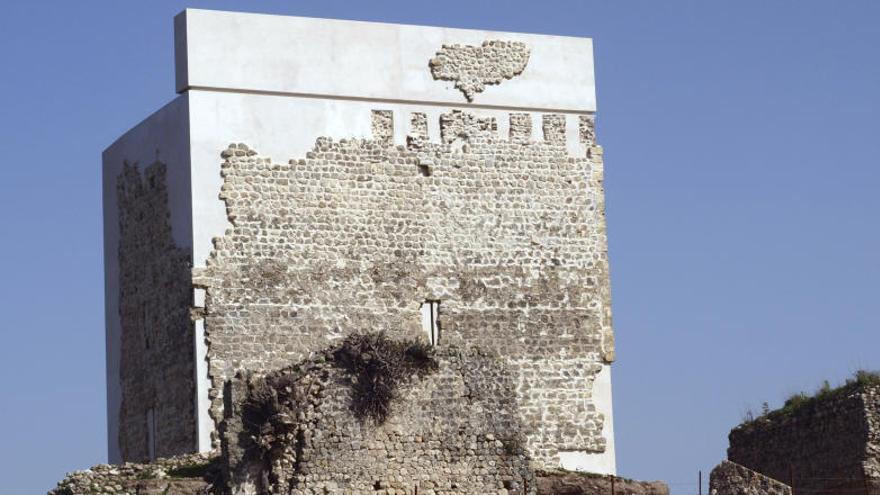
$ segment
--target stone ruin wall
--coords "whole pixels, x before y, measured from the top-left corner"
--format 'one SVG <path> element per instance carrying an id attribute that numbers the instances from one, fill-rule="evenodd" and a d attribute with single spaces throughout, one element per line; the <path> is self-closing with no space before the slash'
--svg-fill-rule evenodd
<path id="1" fill-rule="evenodd" d="M 444 494 L 535 493 L 536 482 L 522 445 L 522 428 L 514 397 L 515 382 L 502 359 L 474 350 L 459 350 L 444 346 L 436 354 L 438 369 L 401 386 L 399 398 L 394 401 L 387 421 L 379 426 L 372 420 L 355 417 L 351 410 L 351 383 L 349 377 L 322 355 L 284 370 L 285 383 L 304 391 L 301 402 L 309 405 L 298 412 L 297 431 L 286 444 L 285 452 L 270 462 L 253 453 L 261 451 L 241 422 L 249 420 L 241 408 L 248 395 L 253 374 L 232 380 L 226 390 L 226 418 L 223 425 L 223 458 L 228 492 L 237 495 L 256 493 L 289 493 L 294 495 L 320 493 Z M 271 464 L 271 476 L 265 473 Z"/>
<path id="2" fill-rule="evenodd" d="M 513 373 L 515 394 L 528 449 L 535 460 L 557 466 L 559 451 L 604 452 L 603 418 L 590 399 L 592 384 L 603 363 L 613 360 L 601 147 L 594 146 L 592 117 L 582 116 L 580 134 L 586 154 L 570 157 L 566 147 L 565 115 L 548 114 L 535 123 L 529 114 L 510 114 L 509 135 L 499 136 L 496 120 L 454 110 L 440 117 L 441 143 L 429 140 L 425 114 L 373 111 L 374 139 L 333 140 L 322 137 L 305 157 L 278 164 L 241 144 L 224 151 L 222 197 L 231 227 L 219 238 L 205 268 L 194 270 L 194 283 L 207 291 L 204 312 L 214 421 L 223 419 L 222 385 L 240 370 L 275 370 L 306 358 L 352 332 L 385 330 L 391 338 L 425 337 L 419 306 L 426 301 L 439 301 L 440 346 L 477 347 L 497 353 Z M 409 126 L 406 146 L 394 146 L 393 118 L 405 118 Z M 541 126 L 545 139 L 532 141 L 532 126 Z"/>
<path id="3" fill-rule="evenodd" d="M 820 400 L 815 399 L 784 417 L 761 418 L 732 430 L 729 437 L 728 459 L 785 483 L 793 483 L 794 493 L 824 494 L 880 493 L 880 477 L 878 471 L 880 444 L 880 387 L 852 388 L 842 395 Z"/>
<path id="4" fill-rule="evenodd" d="M 862 398 L 865 404 L 866 418 L 868 432 L 866 450 L 866 458 L 863 464 L 866 477 L 871 481 L 870 485 L 873 493 L 877 494 L 880 493 L 880 387 L 874 386 L 872 387 L 866 387 L 862 392 Z"/>
<path id="5" fill-rule="evenodd" d="M 713 469 L 710 475 L 710 495 L 792 495 L 792 490 L 790 486 L 730 461 L 726 460 Z"/>
<path id="6" fill-rule="evenodd" d="M 122 173 L 117 177 L 117 194 L 119 214 L 119 315 L 121 326 L 120 382 L 122 398 L 119 419 L 119 442 L 123 459 L 131 461 L 149 461 L 151 448 L 148 444 L 149 431 L 155 428 L 153 457 L 165 457 L 192 451 L 196 445 L 194 365 L 193 361 L 194 345 L 190 315 L 192 303 L 191 266 L 189 252 L 175 246 L 171 231 L 165 164 L 157 162 L 145 168 L 142 176 L 137 165 L 124 164 Z"/>

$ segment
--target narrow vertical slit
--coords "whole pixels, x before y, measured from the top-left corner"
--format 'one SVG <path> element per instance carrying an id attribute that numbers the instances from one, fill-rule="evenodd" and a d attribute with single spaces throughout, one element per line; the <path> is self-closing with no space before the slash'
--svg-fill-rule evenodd
<path id="1" fill-rule="evenodd" d="M 439 323 L 439 309 L 440 301 L 431 301 L 432 323 L 432 345 L 439 345 L 440 332 Z"/>
<path id="2" fill-rule="evenodd" d="M 439 307 L 440 301 L 434 300 L 427 300 L 421 304 L 421 314 L 423 331 L 425 331 L 429 344 L 435 346 L 439 344 L 440 331 L 438 319 L 439 317 Z"/>

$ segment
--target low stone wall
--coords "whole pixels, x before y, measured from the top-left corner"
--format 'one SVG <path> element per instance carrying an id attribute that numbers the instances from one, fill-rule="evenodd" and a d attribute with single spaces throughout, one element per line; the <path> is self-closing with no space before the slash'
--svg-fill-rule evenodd
<path id="1" fill-rule="evenodd" d="M 733 462 L 725 460 L 711 471 L 710 478 L 710 495 L 792 495 L 791 487 Z"/>
<path id="2" fill-rule="evenodd" d="M 501 359 L 477 350 L 461 350 L 445 347 L 434 352 L 436 370 L 403 384 L 383 423 L 353 413 L 355 378 L 340 369 L 329 352 L 269 375 L 242 375 L 228 383 L 224 395 L 226 418 L 220 427 L 228 490 L 234 494 L 279 493 L 289 494 L 362 493 L 393 495 L 536 493 L 534 478 L 523 444 L 524 437 L 517 414 L 514 380 Z M 271 419 L 254 434 L 252 415 L 265 413 L 248 409 L 263 409 L 265 403 L 280 405 L 269 407 Z"/>
<path id="3" fill-rule="evenodd" d="M 876 486 L 878 467 L 880 412 L 880 387 L 849 385 L 814 398 L 804 399 L 801 405 L 773 412 L 733 429 L 729 435 L 728 459 L 779 481 L 792 483 L 795 491 L 811 495 L 864 493 Z"/>

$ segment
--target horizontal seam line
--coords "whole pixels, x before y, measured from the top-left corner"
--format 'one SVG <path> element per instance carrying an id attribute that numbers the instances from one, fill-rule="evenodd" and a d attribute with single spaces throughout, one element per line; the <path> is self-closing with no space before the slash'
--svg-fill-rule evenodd
<path id="1" fill-rule="evenodd" d="M 203 86 L 188 86 L 177 93 L 182 94 L 190 90 L 229 93 L 294 97 L 300 98 L 321 99 L 398 104 L 447 107 L 454 107 L 499 110 L 526 111 L 537 112 L 594 115 L 595 111 L 589 110 L 512 106 L 485 104 L 420 100 L 395 99 L 391 98 L 369 97 L 322 94 L 249 89 L 237 89 Z"/>

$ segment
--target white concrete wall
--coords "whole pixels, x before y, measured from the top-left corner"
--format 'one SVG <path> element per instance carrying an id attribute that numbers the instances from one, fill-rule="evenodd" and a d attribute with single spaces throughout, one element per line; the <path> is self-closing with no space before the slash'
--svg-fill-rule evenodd
<path id="1" fill-rule="evenodd" d="M 176 18 L 177 91 L 181 92 L 191 88 L 210 88 L 226 90 L 366 99 L 376 101 L 419 102 L 445 105 L 490 106 L 591 112 L 596 110 L 591 39 L 569 37 L 349 21 L 188 9 Z M 524 41 L 531 50 L 531 57 L 523 73 L 477 95 L 473 104 L 468 104 L 460 91 L 454 88 L 452 81 L 434 81 L 427 64 L 443 44 L 481 44 L 484 40 Z"/>
<path id="2" fill-rule="evenodd" d="M 125 161 L 131 164 L 137 163 L 141 172 L 158 159 L 167 165 L 167 182 L 173 239 L 179 248 L 188 248 L 192 246 L 192 226 L 190 182 L 189 119 L 188 97 L 179 96 L 123 135 L 103 152 L 103 191 L 105 290 L 106 372 L 108 433 L 108 462 L 121 462 L 121 455 L 118 439 L 118 423 L 121 400 L 120 375 L 121 325 L 119 315 L 119 275 L 118 256 L 119 226 L 116 183 Z"/>

